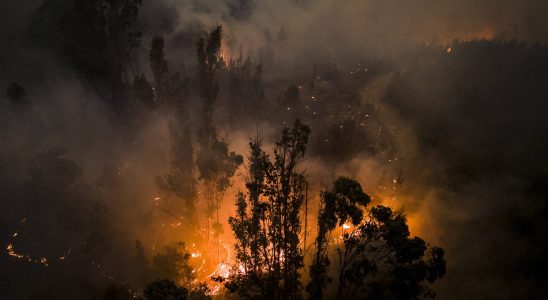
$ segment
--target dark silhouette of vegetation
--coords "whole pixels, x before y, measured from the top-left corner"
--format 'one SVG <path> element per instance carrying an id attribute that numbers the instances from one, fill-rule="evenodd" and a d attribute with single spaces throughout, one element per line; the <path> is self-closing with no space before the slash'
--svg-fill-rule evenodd
<path id="1" fill-rule="evenodd" d="M 150 68 L 152 72 L 154 85 L 155 87 L 157 97 L 161 99 L 165 97 L 166 89 L 168 85 L 169 77 L 169 69 L 167 60 L 166 60 L 164 51 L 165 43 L 164 38 L 160 36 L 154 36 L 151 43 L 151 47 L 149 52 L 149 56 Z"/>
<path id="2" fill-rule="evenodd" d="M 196 180 L 193 173 L 194 169 L 193 149 L 191 131 L 182 113 L 174 116 L 170 121 L 171 149 L 170 153 L 172 158 L 169 173 L 163 176 L 157 178 L 157 183 L 166 201 L 163 201 L 162 205 L 167 205 L 166 209 L 173 212 L 182 212 L 188 223 L 192 223 L 195 210 L 195 202 L 197 194 Z"/>
<path id="3" fill-rule="evenodd" d="M 230 184 L 230 179 L 243 161 L 243 157 L 228 149 L 228 142 L 219 138 L 212 120 L 214 105 L 219 89 L 217 75 L 218 71 L 224 67 L 224 62 L 219 56 L 221 48 L 222 32 L 222 25 L 218 25 L 210 32 L 207 41 L 203 37 L 199 39 L 197 48 L 199 89 L 202 102 L 202 121 L 198 134 L 198 142 L 201 147 L 196 159 L 196 163 L 199 173 L 199 178 L 204 184 L 204 194 L 206 198 L 208 222 L 207 231 L 207 240 L 210 241 L 210 232 L 212 228 L 216 239 L 223 231 L 219 218 L 219 207 L 224 193 Z M 211 222 L 215 213 L 215 222 Z M 220 247 L 217 240 L 218 252 Z"/>
<path id="4" fill-rule="evenodd" d="M 334 230 L 337 225 L 342 226 L 349 220 L 355 226 L 361 223 L 363 218 L 363 213 L 359 206 L 365 207 L 371 200 L 368 195 L 364 193 L 359 183 L 352 179 L 341 177 L 334 184 L 332 190 L 322 192 L 321 196 L 320 207 L 318 218 L 318 234 L 316 240 L 316 250 L 310 270 L 310 282 L 307 286 L 307 290 L 311 299 L 322 299 L 323 294 L 323 290 L 330 281 L 327 273 L 330 262 L 328 255 L 328 247 L 329 233 Z"/>
<path id="5" fill-rule="evenodd" d="M 132 87 L 133 95 L 132 95 L 137 102 L 143 104 L 145 108 L 149 110 L 153 109 L 157 106 L 155 101 L 154 90 L 150 82 L 146 78 L 143 74 L 136 76 L 133 81 Z"/>
<path id="6" fill-rule="evenodd" d="M 417 299 L 421 297 L 435 297 L 433 291 L 429 289 L 425 283 L 433 283 L 445 274 L 444 250 L 436 247 L 428 249 L 425 242 L 419 237 L 410 238 L 409 230 L 403 215 L 393 213 L 391 209 L 380 205 L 365 211 L 370 201 L 369 196 L 364 193 L 359 183 L 352 179 L 341 177 L 335 181 L 332 189 L 322 193 L 318 221 L 318 235 L 316 241 L 316 252 L 310 270 L 311 280 L 307 287 L 310 299 L 321 299 L 327 286 L 331 282 L 328 273 L 330 263 L 327 238 L 337 225 L 351 227 L 346 224 L 349 220 L 355 228 L 346 232 L 343 226 L 342 245 L 337 247 L 337 271 L 338 277 L 336 299 Z"/>
<path id="7" fill-rule="evenodd" d="M 198 75 L 199 89 L 203 107 L 203 119 L 199 142 L 205 147 L 215 140 L 216 132 L 212 123 L 212 115 L 215 101 L 219 91 L 217 76 L 218 70 L 223 67 L 223 61 L 218 57 L 221 49 L 222 31 L 222 25 L 217 25 L 210 33 L 207 40 L 202 37 L 199 39 L 197 47 L 198 71 Z"/>
<path id="8" fill-rule="evenodd" d="M 240 193 L 236 198 L 237 215 L 228 219 L 236 238 L 237 262 L 243 266 L 244 272 L 234 275 L 226 285 L 231 292 L 237 292 L 246 298 L 299 299 L 301 286 L 299 270 L 303 267 L 303 255 L 299 235 L 301 228 L 300 209 L 304 200 L 306 179 L 303 174 L 298 172 L 296 167 L 303 160 L 310 129 L 296 120 L 294 128 L 284 128 L 281 138 L 274 146 L 274 157 L 272 161 L 261 148 L 258 140 L 250 144 L 251 151 L 249 171 L 249 177 L 246 184 L 248 191 L 247 195 Z"/>
<path id="9" fill-rule="evenodd" d="M 102 298 L 102 300 L 123 300 L 140 299 L 144 299 L 138 295 L 137 294 L 133 289 L 132 287 L 126 285 L 114 284 L 109 284 L 106 288 Z"/>
<path id="10" fill-rule="evenodd" d="M 196 180 L 193 173 L 194 169 L 192 134 L 188 121 L 188 108 L 183 99 L 187 94 L 187 81 L 182 79 L 180 72 L 170 73 L 169 65 L 164 52 L 165 42 L 162 36 L 154 36 L 152 40 L 149 55 L 149 62 L 153 77 L 154 95 L 154 102 L 172 110 L 169 126 L 169 131 L 171 139 L 171 164 L 168 174 L 157 178 L 157 183 L 164 196 L 163 209 L 172 217 L 179 218 L 179 211 L 183 213 L 186 224 L 194 223 L 195 203 L 197 193 L 196 188 Z"/>
<path id="11" fill-rule="evenodd" d="M 440 248 L 428 248 L 423 240 L 417 237 L 411 238 L 404 216 L 392 212 L 389 208 L 378 206 L 365 210 L 371 200 L 357 181 L 342 177 L 335 181 L 332 189 L 321 193 L 320 210 L 318 217 L 318 234 L 316 238 L 316 249 L 310 269 L 310 281 L 306 288 L 310 299 L 322 299 L 330 282 L 329 271 L 330 264 L 329 235 L 337 226 L 346 226 L 349 221 L 355 229 L 342 235 L 341 245 L 336 248 L 338 259 L 336 299 L 372 298 L 377 299 L 416 299 L 422 296 L 435 296 L 424 282 L 431 283 L 441 278 L 445 272 L 444 251 Z M 228 219 L 236 238 L 236 263 L 234 274 L 226 280 L 219 278 L 231 292 L 250 299 L 298 299 L 302 297 L 299 271 L 303 266 L 303 251 L 300 239 L 301 231 L 300 211 L 305 195 L 306 182 L 304 176 L 295 169 L 304 157 L 310 129 L 297 121 L 292 129 L 284 129 L 281 139 L 274 145 L 274 161 L 260 148 L 260 141 L 256 140 L 250 143 L 248 174 L 246 181 L 247 194 L 239 193 L 236 198 L 236 215 Z"/>
<path id="12" fill-rule="evenodd" d="M 288 106 L 290 107 L 294 107 L 298 104 L 300 96 L 300 94 L 299 87 L 295 85 L 290 85 L 284 92 L 282 100 L 282 105 Z"/>
<path id="13" fill-rule="evenodd" d="M 265 104 L 265 98 L 262 75 L 263 71 L 262 64 L 254 62 L 250 57 L 244 58 L 241 51 L 237 59 L 229 59 L 224 74 L 227 79 L 227 93 L 230 102 L 227 108 L 232 122 L 245 122 L 254 121 L 264 116 Z"/>
<path id="14" fill-rule="evenodd" d="M 69 1 L 45 0 L 32 16 L 29 28 L 29 35 L 34 43 L 56 50 L 80 75 L 85 81 L 89 85 L 110 104 L 120 111 L 125 109 L 129 99 L 131 82 L 127 71 L 131 61 L 130 52 L 139 46 L 142 33 L 134 28 L 141 5 L 141 0 L 121 0 L 117 1 L 99 0 L 75 0 Z"/>
<path id="15" fill-rule="evenodd" d="M 187 288 L 191 287 L 195 277 L 193 269 L 189 264 L 190 255 L 186 249 L 185 244 L 180 242 L 174 246 L 170 246 L 168 245 L 164 247 L 164 252 L 156 255 L 153 259 L 153 270 L 156 275 L 156 278 L 167 278 L 178 281 L 181 285 Z"/>
<path id="16" fill-rule="evenodd" d="M 144 295 L 147 300 L 186 300 L 188 296 L 188 290 L 184 288 L 177 286 L 175 282 L 171 280 L 166 279 L 155 281 L 147 285 L 144 290 Z"/>
<path id="17" fill-rule="evenodd" d="M 233 151 L 229 151 L 227 142 L 217 139 L 208 148 L 202 149 L 198 155 L 196 162 L 197 167 L 199 171 L 199 179 L 204 182 L 204 195 L 206 199 L 206 211 L 208 218 L 208 227 L 207 240 L 210 241 L 209 234 L 212 228 L 216 239 L 223 231 L 219 216 L 219 210 L 222 199 L 226 190 L 231 184 L 230 180 L 239 166 L 243 163 L 243 159 L 241 155 L 237 154 Z"/>
<path id="18" fill-rule="evenodd" d="M 183 99 L 187 94 L 188 79 L 182 77 L 181 72 L 170 72 L 169 64 L 165 56 L 165 41 L 163 37 L 159 36 L 154 36 L 151 42 L 151 46 L 149 52 L 149 63 L 153 78 L 153 83 L 156 101 L 176 109 L 178 114 L 184 113 L 180 110 L 184 109 L 184 104 Z"/>

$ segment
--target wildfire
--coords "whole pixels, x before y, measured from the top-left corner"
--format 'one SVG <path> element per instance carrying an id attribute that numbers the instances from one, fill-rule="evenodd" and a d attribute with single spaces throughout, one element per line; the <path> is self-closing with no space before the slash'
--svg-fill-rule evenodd
<path id="1" fill-rule="evenodd" d="M 13 249 L 13 245 L 10 243 L 9 245 L 8 243 L 6 250 L 8 251 L 8 255 L 21 259 L 24 258 L 24 255 L 19 254 Z"/>
<path id="2" fill-rule="evenodd" d="M 219 55 L 220 59 L 220 60 L 224 61 L 226 63 L 230 62 L 229 61 L 229 56 L 226 54 L 222 52 L 221 51 Z"/>
<path id="3" fill-rule="evenodd" d="M 17 258 L 17 259 L 26 260 L 29 262 L 37 263 L 47 267 L 49 265 L 48 262 L 47 258 L 43 257 L 42 258 L 34 259 L 29 255 L 19 254 L 21 253 L 16 252 L 12 243 L 9 243 L 6 248 L 7 252 L 9 256 Z"/>
<path id="4" fill-rule="evenodd" d="M 9 256 L 20 260 L 38 264 L 48 267 L 49 265 L 49 259 L 45 257 L 36 257 L 29 254 L 24 254 L 19 252 L 15 250 L 15 239 L 19 237 L 20 239 L 20 232 L 15 231 L 12 235 L 11 233 L 11 238 L 6 247 L 6 251 Z M 70 247 L 64 254 L 57 259 L 58 263 L 64 261 L 71 251 Z M 26 218 L 22 218 L 19 223 L 22 224 L 26 223 L 27 219 Z"/>
<path id="5" fill-rule="evenodd" d="M 225 263 L 220 263 L 214 273 L 226 279 L 227 278 L 229 278 L 231 274 L 229 265 Z"/>

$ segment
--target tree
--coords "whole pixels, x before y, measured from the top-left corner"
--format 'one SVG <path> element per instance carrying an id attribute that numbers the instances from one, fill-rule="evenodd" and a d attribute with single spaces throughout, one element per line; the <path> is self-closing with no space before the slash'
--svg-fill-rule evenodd
<path id="1" fill-rule="evenodd" d="M 157 280 L 149 284 L 145 287 L 144 294 L 146 299 L 180 299 L 203 300 L 212 299 L 209 295 L 211 291 L 205 283 L 196 281 L 196 270 L 191 267 L 189 263 L 190 254 L 186 250 L 184 243 L 180 242 L 174 246 L 165 246 L 164 253 L 158 254 L 153 259 L 154 264 L 153 275 L 157 278 L 167 278 L 162 280 Z"/>
<path id="2" fill-rule="evenodd" d="M 203 104 L 203 120 L 200 137 L 200 142 L 203 146 L 207 146 L 215 139 L 216 135 L 212 122 L 212 116 L 214 104 L 219 90 L 216 74 L 219 69 L 223 66 L 222 60 L 218 59 L 221 47 L 222 33 L 222 25 L 217 25 L 210 33 L 207 42 L 203 37 L 199 39 L 197 47 L 198 71 L 198 78 L 200 94 Z"/>
<path id="3" fill-rule="evenodd" d="M 157 105 L 154 101 L 154 91 L 152 86 L 143 74 L 135 76 L 132 87 L 134 99 L 145 106 L 147 108 L 153 108 Z"/>
<path id="4" fill-rule="evenodd" d="M 89 86 L 109 103 L 118 109 L 123 109 L 129 95 L 131 83 L 127 73 L 127 69 L 131 60 L 130 52 L 139 46 L 142 33 L 134 28 L 141 5 L 141 0 L 74 0 L 70 1 L 54 0 L 45 0 L 32 16 L 28 32 L 34 43 L 56 50 L 70 64 L 85 82 Z"/>
<path id="5" fill-rule="evenodd" d="M 153 75 L 154 97 L 156 102 L 173 111 L 169 123 L 169 129 L 171 140 L 171 165 L 168 174 L 157 178 L 157 185 L 163 193 L 168 206 L 166 211 L 173 217 L 180 219 L 173 211 L 182 211 L 187 221 L 193 222 L 195 210 L 196 190 L 196 181 L 193 174 L 194 168 L 193 147 L 191 131 L 188 122 L 188 113 L 187 108 L 181 100 L 186 92 L 186 81 L 181 79 L 180 73 L 171 73 L 164 52 L 165 42 L 162 36 L 154 36 L 151 42 L 149 57 L 150 68 Z"/>
<path id="6" fill-rule="evenodd" d="M 153 77 L 153 83 L 156 102 L 171 105 L 176 109 L 178 114 L 180 113 L 183 108 L 183 104 L 181 100 L 182 96 L 186 94 L 187 80 L 181 77 L 180 72 L 170 72 L 169 65 L 164 53 L 165 41 L 162 36 L 154 36 L 151 42 L 151 47 L 149 51 L 149 61 L 150 67 Z"/>
<path id="7" fill-rule="evenodd" d="M 156 255 L 153 259 L 155 273 L 157 278 L 167 278 L 173 280 L 175 280 L 183 286 L 187 288 L 191 287 L 192 283 L 195 279 L 195 275 L 192 268 L 189 264 L 190 255 L 186 249 L 184 243 L 180 242 L 173 246 L 165 246 L 163 253 Z"/>
<path id="8" fill-rule="evenodd" d="M 290 85 L 284 92 L 282 101 L 282 105 L 291 106 L 295 106 L 298 104 L 300 95 L 299 87 L 295 85 Z"/>
<path id="9" fill-rule="evenodd" d="M 136 294 L 136 293 L 130 286 L 117 284 L 109 284 L 106 288 L 102 298 L 104 300 L 125 300 L 140 299 L 144 299 Z"/>
<path id="10" fill-rule="evenodd" d="M 222 25 L 217 25 L 209 34 L 207 41 L 203 37 L 199 39 L 197 49 L 199 91 L 203 106 L 202 115 L 202 123 L 198 132 L 198 142 L 200 148 L 196 161 L 199 172 L 199 179 L 204 183 L 204 194 L 206 198 L 208 219 L 207 240 L 210 241 L 211 227 L 216 238 L 222 233 L 222 226 L 219 220 L 219 207 L 225 191 L 230 185 L 230 179 L 243 161 L 243 157 L 228 149 L 228 142 L 218 137 L 213 122 L 213 110 L 219 89 L 217 75 L 218 70 L 224 67 L 224 62 L 219 57 L 222 38 Z M 216 211 L 216 220 L 211 224 L 212 217 Z M 219 252 L 219 243 L 217 239 L 217 247 Z"/>
<path id="11" fill-rule="evenodd" d="M 155 86 L 156 94 L 158 98 L 162 98 L 165 94 L 165 90 L 167 86 L 169 78 L 169 70 L 168 63 L 165 57 L 164 50 L 165 45 L 164 38 L 160 36 L 154 36 L 151 43 L 151 47 L 149 52 L 149 56 L 150 68 L 152 72 L 154 85 Z"/>
<path id="12" fill-rule="evenodd" d="M 175 282 L 171 280 L 166 279 L 155 281 L 147 285 L 144 290 L 144 295 L 147 300 L 187 300 L 188 291 L 187 289 L 177 286 Z"/>
<path id="13" fill-rule="evenodd" d="M 208 218 L 208 242 L 210 232 L 212 226 L 216 239 L 222 232 L 222 226 L 219 219 L 219 209 L 223 197 L 226 190 L 231 184 L 230 180 L 238 168 L 243 162 L 242 156 L 233 151 L 229 151 L 227 142 L 216 138 L 208 148 L 203 148 L 198 155 L 196 162 L 200 175 L 199 179 L 203 181 L 204 185 L 204 192 L 207 207 L 206 211 Z M 211 226 L 210 225 L 215 213 L 215 220 Z"/>
<path id="14" fill-rule="evenodd" d="M 233 122 L 243 122 L 260 117 L 257 115 L 265 110 L 264 104 L 264 91 L 262 79 L 262 65 L 253 61 L 250 57 L 244 58 L 241 49 L 238 59 L 230 59 L 227 63 L 225 74 L 228 78 L 227 90 L 230 101 L 230 105 L 227 107 L 229 114 Z"/>
<path id="15" fill-rule="evenodd" d="M 333 230 L 337 225 L 342 226 L 350 219 L 353 225 L 357 225 L 363 220 L 363 214 L 358 205 L 365 206 L 370 202 L 370 197 L 364 193 L 359 183 L 352 179 L 341 177 L 335 181 L 332 190 L 321 193 L 320 211 L 318 217 L 318 234 L 316 240 L 316 250 L 310 270 L 310 274 L 311 280 L 306 288 L 311 299 L 321 299 L 323 295 L 323 290 L 330 281 L 327 275 L 328 267 L 330 263 L 327 252 L 328 248 L 328 233 Z"/>
<path id="16" fill-rule="evenodd" d="M 248 178 L 246 183 L 247 195 L 241 193 L 236 197 L 237 216 L 228 219 L 236 238 L 237 263 L 241 265 L 243 270 L 233 275 L 228 281 L 226 285 L 229 290 L 248 298 L 293 299 L 300 299 L 300 278 L 299 271 L 303 266 L 303 255 L 299 235 L 301 228 L 299 213 L 304 199 L 305 177 L 295 169 L 304 157 L 310 131 L 308 127 L 302 124 L 297 120 L 293 128 L 285 128 L 279 141 L 275 144 L 273 161 L 261 148 L 259 141 L 252 142 L 250 146 L 251 152 Z"/>
<path id="17" fill-rule="evenodd" d="M 182 211 L 187 221 L 192 221 L 194 217 L 195 207 L 195 202 L 197 195 L 196 180 L 194 176 L 194 164 L 192 138 L 190 129 L 183 115 L 177 113 L 170 122 L 169 130 L 171 138 L 171 164 L 169 172 L 165 175 L 157 178 L 157 185 L 164 195 L 165 202 L 168 206 L 169 211 Z"/>
<path id="18" fill-rule="evenodd" d="M 440 279 L 445 273 L 444 250 L 436 247 L 428 248 L 424 240 L 418 237 L 411 238 L 405 216 L 395 213 L 389 208 L 378 205 L 368 210 L 364 210 L 370 201 L 369 196 L 364 193 L 359 183 L 351 179 L 342 177 L 335 181 L 333 188 L 321 194 L 321 206 L 318 218 L 318 236 L 316 240 L 316 252 L 313 263 L 310 268 L 311 280 L 306 289 L 312 299 L 321 299 L 324 290 L 330 280 L 327 274 L 330 262 L 328 256 L 326 237 L 337 225 L 347 227 L 346 222 L 351 221 L 354 229 L 342 235 L 342 244 L 336 248 L 338 259 L 338 278 L 337 299 L 371 298 L 376 299 L 417 299 L 421 297 L 432 297 L 436 295 L 425 285 Z"/>

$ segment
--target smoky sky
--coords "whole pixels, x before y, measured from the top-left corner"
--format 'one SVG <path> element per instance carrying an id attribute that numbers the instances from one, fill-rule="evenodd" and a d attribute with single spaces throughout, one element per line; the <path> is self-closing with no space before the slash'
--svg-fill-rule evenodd
<path id="1" fill-rule="evenodd" d="M 401 175 L 404 183 L 391 204 L 406 213 L 424 239 L 447 250 L 448 275 L 435 286 L 439 299 L 541 299 L 547 282 L 544 233 L 548 227 L 548 173 L 547 74 L 548 2 L 541 0 L 514 1 L 350 0 L 207 1 L 143 0 L 137 26 L 143 33 L 141 48 L 136 53 L 138 71 L 150 76 L 147 60 L 150 41 L 154 35 L 164 36 L 169 67 L 191 79 L 197 77 L 194 71 L 196 39 L 219 23 L 225 30 L 224 50 L 232 57 L 249 55 L 254 62 L 263 62 L 266 101 L 276 103 L 259 115 L 240 120 L 221 110 L 230 105 L 244 105 L 244 99 L 232 99 L 221 89 L 217 124 L 232 148 L 246 156 L 248 138 L 259 128 L 267 146 L 272 144 L 282 127 L 300 116 L 313 127 L 306 170 L 318 190 L 326 188 L 337 175 L 354 176 L 371 192 L 377 192 Z M 34 44 L 27 34 L 31 17 L 42 1 L 1 1 L 0 6 L 0 89 L 0 139 L 1 239 L 3 250 L 15 231 L 21 233 L 19 246 L 37 256 L 59 257 L 70 249 L 75 257 L 64 265 L 51 264 L 50 270 L 31 263 L 23 267 L 2 252 L 0 292 L 13 298 L 43 297 L 47 289 L 64 291 L 64 279 L 72 286 L 67 289 L 75 298 L 100 294 L 109 275 L 132 283 L 135 279 L 131 253 L 135 239 L 159 243 L 174 239 L 161 237 L 150 225 L 156 222 L 150 206 L 157 192 L 155 180 L 169 168 L 169 113 L 161 110 L 137 114 L 126 123 L 91 89 L 57 50 Z M 329 110 L 319 111 L 320 121 L 307 110 L 314 95 L 333 110 L 356 106 L 363 114 L 361 122 L 337 113 L 338 122 L 330 121 Z M 12 105 L 5 92 L 13 81 L 24 86 L 29 104 L 22 110 Z M 294 87 L 302 87 L 297 101 L 303 110 L 287 112 L 287 103 L 279 104 Z M 189 120 L 197 121 L 197 96 L 189 93 Z M 24 280 L 31 275 L 36 276 L 36 286 Z M 310 87 L 311 77 L 317 73 L 320 78 Z M 313 90 L 321 90 L 326 94 L 313 95 Z"/>
<path id="2" fill-rule="evenodd" d="M 153 3 L 156 8 L 150 10 L 150 15 L 145 12 L 146 19 L 150 20 L 164 10 L 169 12 L 155 19 L 153 27 L 160 30 L 159 24 L 163 23 L 167 31 L 174 33 L 174 38 L 184 36 L 184 32 L 195 26 L 209 27 L 216 22 L 226 23 L 229 40 L 237 51 L 240 46 L 253 53 L 276 38 L 282 25 L 288 33 L 288 42 L 279 52 L 283 56 L 335 55 L 361 48 L 367 48 L 387 50 L 407 42 L 446 43 L 454 39 L 491 38 L 498 36 L 510 39 L 515 38 L 533 42 L 546 40 L 548 25 L 543 13 L 547 8 L 546 1 L 366 1 L 334 1 L 328 0 L 306 1 L 249 1 L 161 1 Z M 238 8 L 246 13 L 235 15 L 234 10 Z M 177 18 L 173 19 L 173 11 L 177 11 Z"/>

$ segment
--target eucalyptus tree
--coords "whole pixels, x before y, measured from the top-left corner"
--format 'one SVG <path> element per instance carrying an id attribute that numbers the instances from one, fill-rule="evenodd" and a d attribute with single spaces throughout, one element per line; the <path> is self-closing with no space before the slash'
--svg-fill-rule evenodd
<path id="1" fill-rule="evenodd" d="M 229 290 L 247 298 L 294 299 L 301 298 L 301 283 L 299 271 L 303 268 L 303 252 L 300 241 L 301 223 L 300 212 L 305 196 L 306 178 L 297 168 L 304 158 L 310 129 L 297 120 L 292 128 L 285 127 L 280 138 L 274 145 L 272 158 L 262 150 L 259 141 L 250 142 L 250 152 L 247 183 L 246 181 L 247 194 L 239 193 L 236 198 L 237 214 L 229 220 L 236 238 L 237 263 L 241 266 L 240 271 L 233 274 L 226 284 Z"/>
<path id="2" fill-rule="evenodd" d="M 434 292 L 429 288 L 428 284 L 440 279 L 445 273 L 444 249 L 436 247 L 429 248 L 424 240 L 418 237 L 411 237 L 405 216 L 393 212 L 390 208 L 379 205 L 371 208 L 365 207 L 372 201 L 358 182 L 349 178 L 341 177 L 335 181 L 331 190 L 322 193 L 320 199 L 320 212 L 318 218 L 318 235 L 316 239 L 316 252 L 310 270 L 311 280 L 307 286 L 307 291 L 311 299 L 322 299 L 331 280 L 329 276 L 330 258 L 328 236 L 338 225 L 349 229 L 342 235 L 340 243 L 336 247 L 335 263 L 337 278 L 335 299 L 417 299 L 421 297 L 435 297 Z M 347 225 L 349 221 L 354 226 Z"/>

